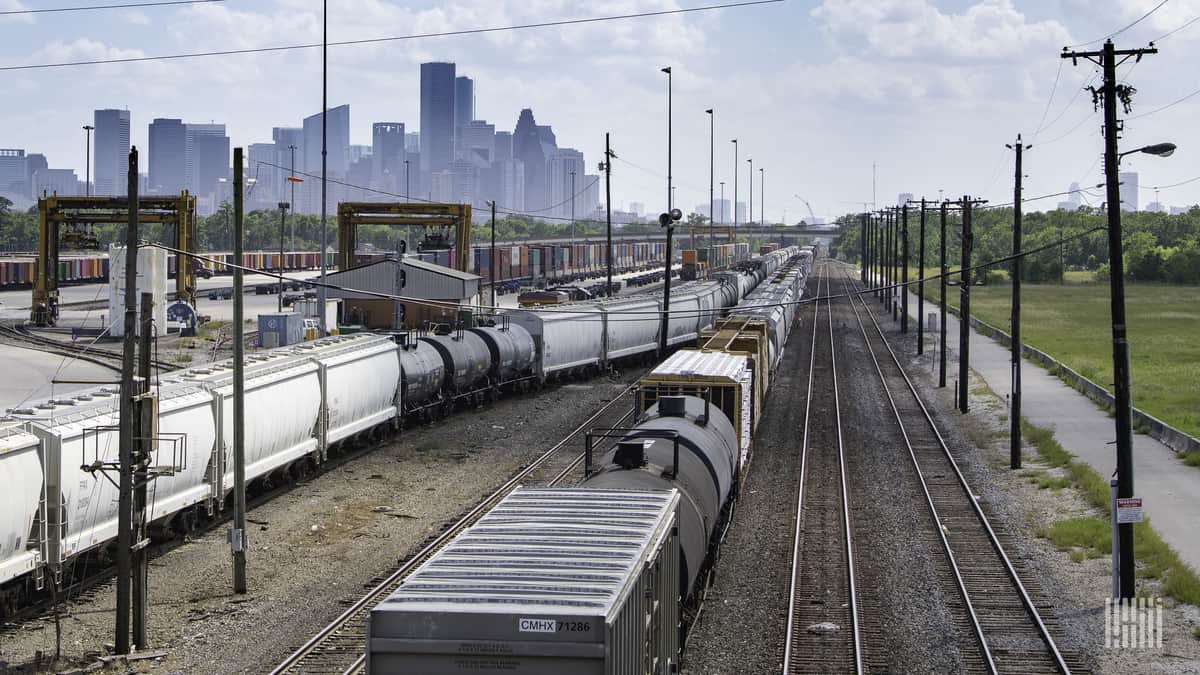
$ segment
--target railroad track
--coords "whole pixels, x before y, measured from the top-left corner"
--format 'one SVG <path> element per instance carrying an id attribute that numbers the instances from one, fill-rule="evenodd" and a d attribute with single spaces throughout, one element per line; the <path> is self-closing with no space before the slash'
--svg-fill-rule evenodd
<path id="1" fill-rule="evenodd" d="M 902 435 L 953 576 L 956 594 L 962 597 L 974 644 L 962 644 L 963 659 L 969 669 L 992 673 L 1071 673 L 1071 666 L 1058 647 L 1045 621 L 1019 576 L 933 420 L 875 318 L 860 295 L 851 294 L 851 304 L 871 357 Z M 854 286 L 847 272 L 843 269 L 848 289 Z"/>
<path id="2" fill-rule="evenodd" d="M 122 353 L 98 347 L 93 344 L 81 345 L 63 342 L 32 333 L 24 327 L 23 322 L 0 322 L 0 340 L 14 345 L 45 352 L 95 364 L 121 373 Z M 159 360 L 151 360 L 152 366 L 160 371 L 169 371 L 179 369 L 177 364 Z"/>
<path id="3" fill-rule="evenodd" d="M 800 488 L 798 492 L 784 657 L 784 673 L 863 672 L 863 656 L 853 543 L 834 340 L 832 301 L 814 303 L 810 364 L 804 416 Z M 823 279 L 829 295 L 829 279 L 823 274 L 817 278 L 816 296 L 820 298 Z M 818 358 L 818 350 L 829 349 L 828 358 Z"/>
<path id="4" fill-rule="evenodd" d="M 404 560 L 374 587 L 273 670 L 272 675 L 307 673 L 357 673 L 365 671 L 365 630 L 367 617 L 374 607 L 391 595 L 413 571 L 439 551 L 456 536 L 479 520 L 488 510 L 520 485 L 535 485 L 550 486 L 560 484 L 585 460 L 583 452 L 569 452 L 579 447 L 584 436 L 589 430 L 599 427 L 609 428 L 622 426 L 633 414 L 632 399 L 627 395 L 637 387 L 636 381 L 545 452 L 532 461 L 501 486 L 430 541 L 415 554 Z"/>

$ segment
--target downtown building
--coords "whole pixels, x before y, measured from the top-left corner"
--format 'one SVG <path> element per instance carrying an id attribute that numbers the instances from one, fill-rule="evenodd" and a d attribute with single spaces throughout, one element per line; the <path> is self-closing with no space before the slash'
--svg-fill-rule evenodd
<path id="1" fill-rule="evenodd" d="M 129 110 L 105 109 L 94 110 L 94 146 L 93 155 L 95 194 L 102 196 L 125 196 L 128 191 L 128 157 L 130 150 L 130 114 Z"/>

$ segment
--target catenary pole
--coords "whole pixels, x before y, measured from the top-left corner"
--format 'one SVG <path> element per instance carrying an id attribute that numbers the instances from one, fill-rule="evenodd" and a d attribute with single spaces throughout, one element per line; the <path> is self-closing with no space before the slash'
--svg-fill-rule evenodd
<path id="1" fill-rule="evenodd" d="M 708 214 L 709 220 L 708 255 L 707 254 L 709 274 L 713 272 L 715 234 L 714 223 L 716 219 L 714 199 L 715 195 L 715 116 L 714 109 L 709 108 L 706 112 L 710 118 L 710 198 Z"/>
<path id="2" fill-rule="evenodd" d="M 323 30 L 322 47 L 322 107 L 321 120 L 322 138 L 321 161 L 321 234 L 320 277 L 318 317 L 321 338 L 328 334 L 328 329 L 326 317 L 327 291 L 326 283 L 328 242 L 327 225 L 327 136 L 327 102 L 328 80 L 327 49 L 328 35 L 327 0 L 323 0 L 322 7 Z M 353 256 L 353 250 L 348 255 Z"/>
<path id="3" fill-rule="evenodd" d="M 132 619 L 133 647 L 143 651 L 148 645 L 146 620 L 148 605 L 148 575 L 149 563 L 146 546 L 149 542 L 147 535 L 147 507 L 150 453 L 153 446 L 153 439 L 149 437 L 154 425 L 154 407 L 147 402 L 145 396 L 150 390 L 151 368 L 151 350 L 153 337 L 153 294 L 146 292 L 140 295 L 138 366 L 138 378 L 134 387 L 139 398 L 134 407 L 136 436 L 134 446 L 133 479 L 133 538 L 131 566 L 132 570 Z"/>
<path id="4" fill-rule="evenodd" d="M 613 271 L 614 265 L 613 256 L 612 233 L 611 165 L 611 161 L 615 156 L 611 149 L 610 140 L 610 134 L 606 131 L 605 138 L 605 160 L 604 164 L 605 176 L 606 204 L 606 269 L 607 273 L 606 296 L 611 297 L 613 293 Z"/>
<path id="5" fill-rule="evenodd" d="M 898 291 L 901 297 L 901 333 L 905 335 L 908 331 L 909 317 L 909 303 L 908 276 L 909 254 L 908 227 L 908 204 L 904 203 L 902 207 L 901 246 L 902 251 L 900 264 L 901 280 L 901 286 Z"/>
<path id="6" fill-rule="evenodd" d="M 234 522 L 229 534 L 233 566 L 233 591 L 238 594 L 247 593 L 246 568 L 246 543 L 245 529 L 246 507 L 245 478 L 245 453 L 244 318 L 243 271 L 240 266 L 234 269 L 233 311 L 233 421 L 234 505 Z M 244 226 L 243 213 L 243 148 L 234 148 L 234 183 L 233 187 L 234 205 L 234 259 L 241 262 L 243 258 Z"/>
<path id="7" fill-rule="evenodd" d="M 130 654 L 130 616 L 132 593 L 132 564 L 131 547 L 133 543 L 133 447 L 135 440 L 135 398 L 137 394 L 134 380 L 137 321 L 136 288 L 137 280 L 138 226 L 138 152 L 135 146 L 128 154 L 127 192 L 129 207 L 126 236 L 125 259 L 122 378 L 120 387 L 119 476 L 116 604 L 115 623 L 115 647 L 118 654 Z"/>
<path id="8" fill-rule="evenodd" d="M 865 285 L 867 281 L 867 240 L 868 216 L 865 212 L 860 215 L 860 279 Z"/>

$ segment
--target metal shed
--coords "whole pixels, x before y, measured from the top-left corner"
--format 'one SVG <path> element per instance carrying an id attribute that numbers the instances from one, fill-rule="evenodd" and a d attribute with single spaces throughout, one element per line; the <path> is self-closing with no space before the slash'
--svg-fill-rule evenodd
<path id="1" fill-rule="evenodd" d="M 467 302 L 479 293 L 480 276 L 409 257 L 398 259 L 391 258 L 351 268 L 327 275 L 327 282 L 340 288 L 329 288 L 328 297 L 343 299 L 343 323 L 360 323 L 371 328 L 394 329 L 418 326 L 426 320 L 454 321 L 457 317 L 457 310 L 454 306 Z M 374 294 L 397 295 L 418 299 L 439 301 L 448 305 L 435 307 L 413 302 L 398 302 Z M 403 320 L 397 310 L 397 304 L 404 305 Z M 401 286 L 401 271 L 405 280 Z"/>
<path id="2" fill-rule="evenodd" d="M 679 654 L 678 599 L 680 557 L 676 523 L 679 498 L 677 490 L 628 490 L 573 488 L 519 488 L 410 576 L 389 598 L 370 612 L 367 635 L 367 666 L 370 673 L 420 672 L 429 675 L 451 673 L 514 672 L 530 674 L 663 675 L 677 671 Z"/>

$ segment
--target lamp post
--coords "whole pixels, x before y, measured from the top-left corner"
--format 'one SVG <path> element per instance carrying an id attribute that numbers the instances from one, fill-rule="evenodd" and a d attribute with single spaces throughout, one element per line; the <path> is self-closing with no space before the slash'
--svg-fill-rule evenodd
<path id="1" fill-rule="evenodd" d="M 750 167 L 749 174 L 748 219 L 747 223 L 752 225 L 754 223 L 753 216 L 753 159 L 749 157 L 748 162 Z"/>
<path id="2" fill-rule="evenodd" d="M 672 71 L 671 67 L 665 67 L 660 70 L 668 76 L 668 117 L 667 150 L 667 178 L 668 200 L 668 212 L 673 208 L 672 173 Z"/>
<path id="3" fill-rule="evenodd" d="M 91 125 L 85 125 L 82 127 L 85 132 L 85 174 L 85 196 L 90 196 L 90 150 L 91 144 L 90 139 L 91 133 L 95 127 Z"/>
<path id="4" fill-rule="evenodd" d="M 759 167 L 760 177 L 760 225 L 765 225 L 765 175 L 764 168 Z"/>
<path id="5" fill-rule="evenodd" d="M 708 262 L 708 267 L 711 274 L 713 266 L 713 250 L 715 239 L 714 223 L 715 219 L 714 196 L 715 153 L 715 118 L 714 109 L 705 109 L 710 118 L 710 201 L 708 215 L 709 219 Z"/>
<path id="6" fill-rule="evenodd" d="M 284 231 L 286 220 L 286 213 L 290 206 L 289 202 L 279 202 L 278 206 L 281 218 L 280 222 L 279 237 L 280 246 L 279 253 L 279 272 L 280 276 L 278 282 L 278 312 L 283 313 L 283 293 L 284 289 L 283 272 L 285 267 L 284 262 L 284 250 L 285 244 Z"/>
<path id="7" fill-rule="evenodd" d="M 736 138 L 731 141 L 734 145 L 734 182 L 733 205 L 733 227 L 736 228 L 738 220 L 737 216 L 738 196 L 738 141 Z"/>
<path id="8" fill-rule="evenodd" d="M 326 222 L 327 218 L 327 58 L 327 0 L 323 0 L 322 78 L 322 107 L 321 120 L 322 138 L 321 161 L 321 239 L 320 262 L 320 286 L 318 290 L 319 305 L 318 310 L 320 337 L 327 335 L 326 307 L 327 289 L 325 285 L 327 269 L 327 253 L 328 239 Z"/>

